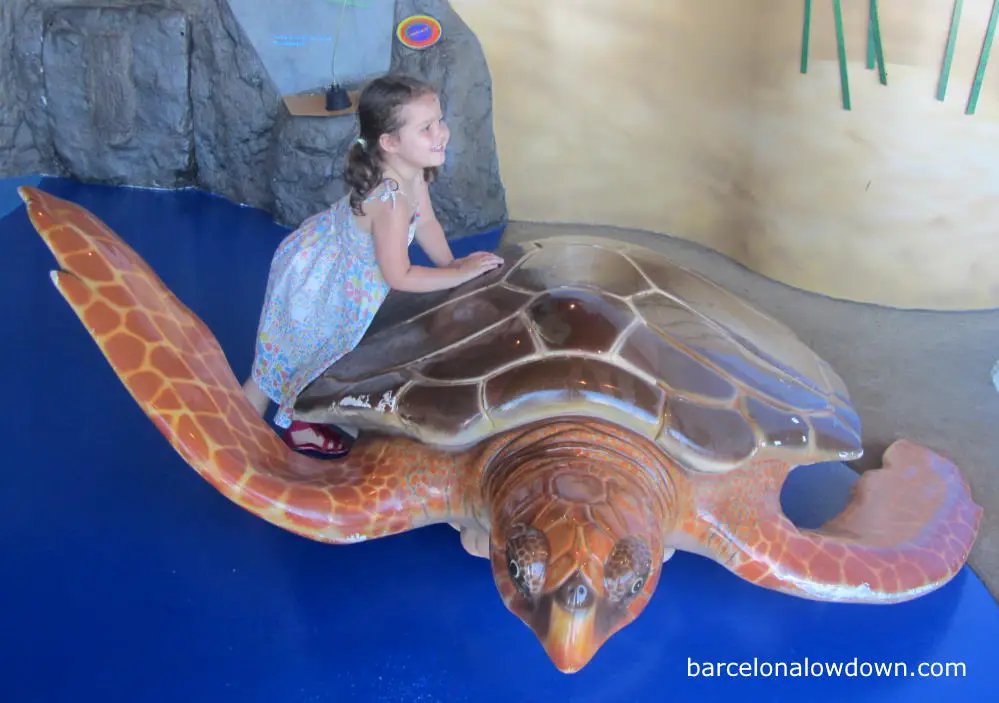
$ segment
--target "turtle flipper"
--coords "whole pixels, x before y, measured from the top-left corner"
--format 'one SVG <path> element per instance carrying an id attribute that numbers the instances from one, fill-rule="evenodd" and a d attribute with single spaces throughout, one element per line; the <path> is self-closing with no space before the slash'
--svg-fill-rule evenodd
<path id="1" fill-rule="evenodd" d="M 890 603 L 914 599 L 948 583 L 965 563 L 978 532 L 982 509 L 972 500 L 966 479 L 951 461 L 913 442 L 901 439 L 889 447 L 883 458 L 883 467 L 862 474 L 853 488 L 851 499 L 844 511 L 818 529 L 798 529 L 780 510 L 780 490 L 789 466 L 777 461 L 761 461 L 723 476 L 695 479 L 693 508 L 676 540 L 692 550 L 713 558 L 744 579 L 766 588 L 814 600 L 862 603 Z"/>
<path id="2" fill-rule="evenodd" d="M 179 300 L 132 248 L 86 209 L 28 186 L 18 188 L 31 221 L 63 269 L 50 274 L 56 287 L 72 307 L 132 397 L 186 462 L 231 501 L 278 526 L 318 541 L 345 543 L 383 536 L 448 519 L 458 511 L 451 490 L 462 455 L 435 452 L 408 438 L 359 439 L 347 459 L 332 461 L 317 460 L 291 451 L 253 410 L 232 371 L 219 344 L 205 324 Z"/>

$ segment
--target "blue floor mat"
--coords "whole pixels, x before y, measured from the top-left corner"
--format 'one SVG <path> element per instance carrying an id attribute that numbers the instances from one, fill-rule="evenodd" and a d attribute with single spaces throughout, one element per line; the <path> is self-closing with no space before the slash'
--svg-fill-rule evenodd
<path id="1" fill-rule="evenodd" d="M 0 220 L 6 254 L 0 266 L 0 358 L 9 393 L 0 418 L 8 449 L 0 471 L 1 603 L 5 605 L 0 638 L 0 700 L 9 703 L 103 700 L 176 703 L 184 699 L 217 703 L 345 701 L 760 701 L 936 702 L 948 695 L 985 701 L 999 689 L 994 645 L 999 641 L 999 606 L 968 567 L 944 589 L 913 602 L 891 606 L 834 605 L 796 599 L 750 586 L 707 559 L 680 553 L 666 565 L 657 592 L 641 618 L 612 638 L 584 671 L 568 677 L 554 669 L 531 632 L 502 606 L 486 561 L 465 555 L 452 528 L 439 526 L 354 546 L 327 546 L 286 533 L 230 503 L 184 463 L 137 407 L 47 276 L 56 264 L 19 207 Z M 249 371 L 258 316 L 273 250 L 288 232 L 263 213 L 196 191 L 165 192 L 111 188 L 45 178 L 39 187 L 85 206 L 126 239 L 217 336 L 239 378 Z M 454 242 L 455 253 L 495 248 L 500 232 Z M 806 675 L 773 674 L 773 666 L 808 665 Z M 804 469 L 797 487 L 806 506 L 807 478 L 821 474 Z M 695 675 L 710 663 L 724 665 L 720 675 Z M 922 662 L 933 668 L 925 677 L 916 670 Z M 819 669 L 846 666 L 840 675 Z"/>
<path id="2" fill-rule="evenodd" d="M 32 175 L 18 177 L 6 178 L 0 179 L 0 219 L 21 205 L 21 201 L 17 193 L 17 186 L 26 185 L 37 186 L 42 179 L 42 176 Z"/>

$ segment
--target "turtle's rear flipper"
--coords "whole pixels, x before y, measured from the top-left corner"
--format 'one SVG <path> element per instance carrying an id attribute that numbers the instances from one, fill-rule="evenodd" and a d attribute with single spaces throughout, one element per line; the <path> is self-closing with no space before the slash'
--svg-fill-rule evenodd
<path id="1" fill-rule="evenodd" d="M 723 476 L 695 480 L 700 519 L 689 522 L 700 551 L 711 556 L 738 575 L 758 585 L 805 598 L 824 601 L 886 603 L 910 600 L 936 589 L 948 582 L 965 563 L 978 532 L 982 509 L 971 498 L 969 488 L 959 469 L 949 460 L 913 442 L 900 439 L 884 453 L 883 468 L 863 473 L 853 487 L 851 499 L 843 512 L 817 530 L 797 529 L 780 510 L 780 489 L 788 467 L 778 462 L 763 461 Z"/>
<path id="2" fill-rule="evenodd" d="M 348 458 L 335 461 L 316 460 L 291 451 L 255 412 L 234 375 L 219 344 L 206 325 L 172 293 L 139 255 L 107 226 L 82 207 L 30 187 L 20 189 L 30 219 L 63 270 L 51 272 L 53 283 L 72 307 L 132 397 L 187 463 L 234 503 L 281 527 L 320 541 L 351 542 L 386 535 L 445 519 L 450 513 L 448 486 L 460 457 L 437 453 L 407 439 L 358 441 Z"/>

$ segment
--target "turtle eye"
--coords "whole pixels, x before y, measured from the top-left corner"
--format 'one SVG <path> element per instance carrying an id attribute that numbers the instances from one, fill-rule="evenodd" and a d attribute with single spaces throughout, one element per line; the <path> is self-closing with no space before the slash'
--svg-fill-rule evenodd
<path id="1" fill-rule="evenodd" d="M 605 585 L 609 600 L 618 603 L 626 603 L 639 594 L 647 583 L 652 564 L 651 551 L 645 543 L 633 537 L 626 537 L 617 543 L 611 551 L 604 568 Z"/>
<path id="2" fill-rule="evenodd" d="M 506 547 L 507 568 L 510 579 L 521 594 L 529 597 L 538 595 L 544 586 L 546 569 L 550 553 L 548 543 L 544 534 L 535 528 L 524 526 L 519 526 L 511 530 Z"/>

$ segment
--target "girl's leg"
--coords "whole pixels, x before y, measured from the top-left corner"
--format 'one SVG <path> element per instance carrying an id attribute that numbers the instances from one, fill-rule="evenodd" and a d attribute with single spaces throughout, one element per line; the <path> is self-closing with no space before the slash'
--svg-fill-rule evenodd
<path id="1" fill-rule="evenodd" d="M 296 421 L 285 432 L 285 442 L 297 450 L 303 449 L 333 456 L 342 456 L 349 452 L 349 446 L 332 427 Z M 243 384 L 243 391 L 250 403 L 262 418 L 266 412 L 271 402 L 251 375 Z M 342 432 L 354 440 L 358 434 L 358 429 L 350 425 L 342 427 Z"/>
<path id="2" fill-rule="evenodd" d="M 270 400 L 254 380 L 251 375 L 243 385 L 243 391 L 250 403 L 261 417 L 265 414 L 270 404 Z"/>

